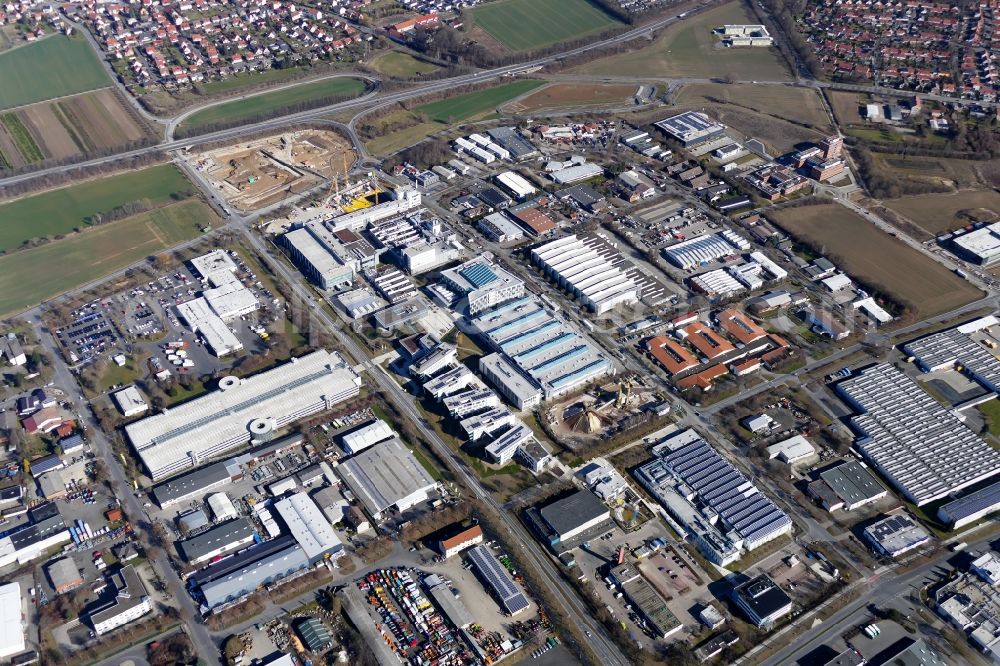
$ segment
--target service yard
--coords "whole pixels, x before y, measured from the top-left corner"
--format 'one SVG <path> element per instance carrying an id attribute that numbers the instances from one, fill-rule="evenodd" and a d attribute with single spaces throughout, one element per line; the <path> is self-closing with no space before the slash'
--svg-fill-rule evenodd
<path id="1" fill-rule="evenodd" d="M 111 84 L 97 56 L 82 36 L 67 37 L 60 35 L 54 35 L 38 42 L 0 53 L 0 109 L 7 109 L 105 87 Z"/>
<path id="2" fill-rule="evenodd" d="M 593 75 L 658 76 L 705 78 L 731 76 L 740 81 L 759 80 L 771 81 L 791 79 L 791 74 L 776 48 L 749 47 L 727 48 L 720 45 L 712 31 L 723 24 L 754 24 L 760 22 L 742 1 L 728 3 L 693 16 L 667 28 L 649 45 L 636 50 L 599 59 L 573 68 L 573 72 Z"/>
<path id="3" fill-rule="evenodd" d="M 788 233 L 814 247 L 821 248 L 824 254 L 848 274 L 871 285 L 877 285 L 902 304 L 909 306 L 920 319 L 947 312 L 979 298 L 982 293 L 967 281 L 960 278 L 940 264 L 885 233 L 846 208 L 835 203 L 774 211 L 768 215 Z"/>
<path id="4" fill-rule="evenodd" d="M 529 51 L 565 41 L 590 35 L 621 24 L 587 0 L 502 0 L 475 7 L 470 13 L 475 26 L 483 30 L 510 51 Z"/>

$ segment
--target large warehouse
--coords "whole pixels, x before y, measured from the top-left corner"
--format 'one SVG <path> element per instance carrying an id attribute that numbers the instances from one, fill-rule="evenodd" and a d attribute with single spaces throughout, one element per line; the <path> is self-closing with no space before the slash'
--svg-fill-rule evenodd
<path id="1" fill-rule="evenodd" d="M 611 520 L 610 509 L 590 489 L 581 489 L 566 497 L 550 503 L 540 509 L 539 514 L 547 527 L 551 530 L 550 545 L 569 548 L 589 536 L 593 536 L 598 531 L 604 531 Z"/>
<path id="2" fill-rule="evenodd" d="M 952 245 L 957 254 L 968 260 L 984 266 L 991 266 L 1000 261 L 1000 222 L 998 222 L 961 235 L 955 236 L 952 241 Z"/>
<path id="3" fill-rule="evenodd" d="M 654 124 L 686 147 L 700 143 L 723 135 L 728 127 L 724 125 L 714 121 L 705 114 L 697 111 L 687 111 L 660 121 Z"/>
<path id="4" fill-rule="evenodd" d="M 195 466 L 255 439 L 265 441 L 277 431 L 301 419 L 329 408 L 359 393 L 362 378 L 335 352 L 318 350 L 278 367 L 247 378 L 223 377 L 216 391 L 125 427 L 128 438 L 154 481 Z"/>
<path id="5" fill-rule="evenodd" d="M 618 306 L 636 303 L 640 297 L 640 288 L 628 274 L 620 268 L 621 256 L 616 253 L 608 252 L 597 239 L 585 236 L 568 235 L 530 250 L 532 261 L 541 267 L 563 287 L 570 290 L 594 313 L 603 314 Z"/>
<path id="6" fill-rule="evenodd" d="M 412 453 L 398 438 L 392 438 L 363 450 L 340 464 L 337 471 L 347 486 L 364 505 L 368 513 L 377 521 L 390 507 L 401 512 L 427 499 L 430 492 L 436 488 L 437 484 Z"/>
<path id="7" fill-rule="evenodd" d="M 672 245 L 663 250 L 663 255 L 672 263 L 684 270 L 689 270 L 735 254 L 741 250 L 749 248 L 749 244 L 737 234 L 727 230 L 723 233 L 699 236 Z"/>
<path id="8" fill-rule="evenodd" d="M 880 364 L 838 384 L 837 391 L 860 413 L 852 418 L 852 424 L 859 434 L 854 445 L 875 467 L 912 501 L 919 506 L 948 496 L 987 479 L 1000 472 L 1000 454 L 974 433 L 951 411 L 943 407 L 901 371 L 890 364 Z"/>
<path id="9" fill-rule="evenodd" d="M 343 544 L 330 523 L 313 500 L 304 492 L 299 492 L 279 501 L 274 504 L 275 509 L 310 561 L 315 562 L 324 558 L 336 558 L 344 549 Z"/>
<path id="10" fill-rule="evenodd" d="M 635 472 L 637 479 L 691 535 L 708 559 L 723 566 L 740 558 L 743 552 L 748 552 L 792 530 L 792 520 L 738 470 L 718 453 L 693 430 L 688 429 L 674 434 L 653 448 L 656 459 L 639 467 Z"/>
<path id="11" fill-rule="evenodd" d="M 220 555 L 240 548 L 254 541 L 255 532 L 253 525 L 247 517 L 241 517 L 222 523 L 186 540 L 177 542 L 177 548 L 187 562 L 193 564 L 199 564 Z"/>
<path id="12" fill-rule="evenodd" d="M 337 260 L 324 246 L 309 227 L 303 227 L 284 234 L 281 238 L 282 245 L 288 249 L 296 265 L 302 273 L 321 289 L 328 290 L 341 285 L 349 284 L 353 281 L 354 273 L 353 269 Z"/>
<path id="13" fill-rule="evenodd" d="M 905 344 L 903 350 L 914 357 L 920 367 L 927 372 L 956 369 L 960 364 L 965 372 L 992 392 L 1000 392 L 1000 361 L 993 350 L 1000 346 L 1000 320 L 991 314 L 954 328 L 941 331 Z"/>
<path id="14" fill-rule="evenodd" d="M 207 607 L 212 608 L 235 602 L 252 593 L 259 587 L 286 577 L 309 567 L 309 557 L 290 535 L 255 545 L 232 557 L 221 561 L 195 574 L 196 579 Z"/>
<path id="15" fill-rule="evenodd" d="M 490 347 L 500 353 L 503 364 L 496 362 L 492 356 L 483 357 L 480 362 L 480 371 L 503 395 L 520 409 L 536 403 L 539 394 L 530 387 L 540 387 L 542 399 L 551 399 L 615 372 L 614 364 L 597 346 L 549 311 L 536 296 L 524 296 L 483 313 L 469 322 L 473 329 L 486 340 Z"/>

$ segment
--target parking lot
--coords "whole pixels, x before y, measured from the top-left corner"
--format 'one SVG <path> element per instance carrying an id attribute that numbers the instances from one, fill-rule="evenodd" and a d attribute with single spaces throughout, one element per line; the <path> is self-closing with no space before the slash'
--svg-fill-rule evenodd
<path id="1" fill-rule="evenodd" d="M 120 337 L 108 313 L 111 301 L 99 299 L 72 313 L 70 321 L 56 331 L 59 341 L 66 350 L 71 363 L 86 363 L 106 353 L 110 353 L 117 347 Z"/>

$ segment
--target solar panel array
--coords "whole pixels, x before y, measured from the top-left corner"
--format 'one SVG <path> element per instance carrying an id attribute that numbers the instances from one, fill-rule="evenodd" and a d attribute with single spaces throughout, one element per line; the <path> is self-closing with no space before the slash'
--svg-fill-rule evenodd
<path id="1" fill-rule="evenodd" d="M 748 549 L 765 540 L 775 532 L 789 528 L 791 519 L 769 499 L 759 491 L 757 487 L 702 439 L 698 439 L 671 451 L 662 453 L 660 459 L 647 464 L 642 469 L 648 476 L 656 478 L 655 466 L 660 465 L 670 470 L 697 493 L 699 500 L 718 513 L 724 522 L 728 526 L 747 542 Z"/>
<path id="2" fill-rule="evenodd" d="M 956 521 L 989 509 L 1000 507 L 1000 481 L 990 485 L 967 496 L 942 505 L 940 512 L 947 515 L 950 521 Z"/>
<path id="3" fill-rule="evenodd" d="M 529 606 L 527 599 L 515 582 L 511 579 L 508 573 L 488 549 L 482 546 L 476 546 L 468 551 L 468 556 L 480 575 L 490 586 L 509 614 L 513 615 Z"/>

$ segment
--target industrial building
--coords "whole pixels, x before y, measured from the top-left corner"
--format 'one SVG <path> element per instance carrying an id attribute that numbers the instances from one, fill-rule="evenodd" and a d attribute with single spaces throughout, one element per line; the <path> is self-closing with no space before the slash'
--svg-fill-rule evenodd
<path id="1" fill-rule="evenodd" d="M 815 448 L 806 438 L 801 435 L 797 435 L 780 441 L 767 447 L 768 458 L 773 459 L 777 458 L 787 464 L 792 465 L 813 459 L 816 454 Z"/>
<path id="2" fill-rule="evenodd" d="M 560 185 L 570 185 L 594 178 L 603 175 L 604 169 L 598 164 L 586 163 L 576 164 L 552 172 L 548 175 L 554 182 Z"/>
<path id="3" fill-rule="evenodd" d="M 10 530 L 8 534 L 0 539 L 0 568 L 16 563 L 23 565 L 42 556 L 55 547 L 71 541 L 70 533 L 54 504 L 50 502 L 44 505 L 41 513 L 37 507 L 29 511 L 32 516 L 32 522 Z"/>
<path id="4" fill-rule="evenodd" d="M 648 629 L 658 638 L 665 639 L 671 635 L 683 629 L 683 625 L 671 611 L 661 594 L 645 580 L 638 569 L 630 563 L 625 563 L 612 567 L 609 575 L 622 591 L 633 608 L 642 619 L 646 621 Z"/>
<path id="5" fill-rule="evenodd" d="M 860 413 L 850 420 L 858 434 L 854 445 L 871 464 L 909 499 L 919 506 L 951 495 L 994 476 L 1000 469 L 1000 454 L 974 433 L 951 411 L 942 406 L 900 370 L 890 364 L 879 364 L 837 384 L 837 392 Z"/>
<path id="6" fill-rule="evenodd" d="M 341 436 L 341 447 L 350 455 L 354 455 L 378 443 L 397 436 L 395 432 L 383 419 L 376 419 Z"/>
<path id="7" fill-rule="evenodd" d="M 11 582 L 0 585 L 0 658 L 5 659 L 25 651 L 25 620 L 23 612 L 21 590 L 19 582 Z"/>
<path id="8" fill-rule="evenodd" d="M 521 297 L 525 294 L 524 282 L 508 271 L 493 263 L 492 256 L 487 253 L 441 273 L 442 284 L 449 290 L 455 293 L 463 301 L 464 309 L 469 315 L 474 315 L 484 310 L 509 300 Z"/>
<path id="9" fill-rule="evenodd" d="M 153 610 L 151 599 L 147 594 L 144 585 L 132 565 L 127 565 L 109 578 L 110 587 L 115 590 L 115 598 L 110 603 L 98 610 L 89 613 L 89 618 L 96 634 L 100 636 L 126 624 L 134 621 Z"/>
<path id="10" fill-rule="evenodd" d="M 732 597 L 737 606 L 741 609 L 752 622 L 759 627 L 771 626 L 774 622 L 791 613 L 792 603 L 787 594 L 766 575 L 762 574 L 735 587 L 732 592 Z"/>
<path id="11" fill-rule="evenodd" d="M 237 602 L 262 586 L 285 578 L 309 567 L 309 558 L 291 536 L 283 536 L 253 546 L 234 556 L 211 566 L 195 576 L 206 606 L 211 609 Z"/>
<path id="12" fill-rule="evenodd" d="M 201 336 L 207 346 L 216 356 L 221 357 L 234 353 L 243 349 L 243 344 L 221 317 L 214 312 L 205 297 L 199 297 L 177 305 L 175 309 L 178 315 L 193 332 Z"/>
<path id="13" fill-rule="evenodd" d="M 727 46 L 736 47 L 742 46 L 763 47 L 770 47 L 773 43 L 773 39 L 764 25 L 724 25 L 720 31 L 724 37 L 723 41 Z"/>
<path id="14" fill-rule="evenodd" d="M 447 559 L 463 551 L 468 548 L 479 544 L 483 542 L 484 536 L 482 528 L 478 525 L 473 525 L 467 528 L 461 528 L 456 531 L 450 536 L 439 540 L 438 545 L 438 550 L 445 559 Z"/>
<path id="15" fill-rule="evenodd" d="M 537 189 L 532 184 L 519 174 L 513 171 L 506 171 L 495 176 L 495 182 L 512 194 L 517 200 L 523 200 L 537 192 Z"/>
<path id="16" fill-rule="evenodd" d="M 236 280 L 237 265 L 227 251 L 218 249 L 191 259 L 190 264 L 201 277 L 210 285 L 217 286 Z"/>
<path id="17" fill-rule="evenodd" d="M 50 562 L 47 566 L 47 573 L 54 589 L 57 594 L 61 594 L 83 585 L 84 581 L 81 575 L 80 570 L 71 556 L 57 559 Z"/>
<path id="18" fill-rule="evenodd" d="M 735 255 L 738 251 L 749 249 L 749 243 L 733 232 L 727 231 L 715 234 L 708 234 L 685 240 L 670 246 L 663 250 L 663 255 L 673 264 L 684 270 L 690 270 L 717 260 Z"/>
<path id="19" fill-rule="evenodd" d="M 665 336 L 655 336 L 646 341 L 647 350 L 653 357 L 671 376 L 681 374 L 698 367 L 700 363 L 688 350 L 671 337 Z"/>
<path id="20" fill-rule="evenodd" d="M 490 241 L 503 244 L 508 243 L 514 243 L 524 238 L 524 230 L 503 213 L 491 213 L 477 223 L 477 227 Z"/>
<path id="21" fill-rule="evenodd" d="M 606 530 L 612 519 L 609 508 L 590 489 L 580 489 L 568 496 L 549 503 L 537 511 L 549 531 L 548 538 L 550 546 L 554 548 L 569 549 L 595 535 Z"/>
<path id="22" fill-rule="evenodd" d="M 112 397 L 122 415 L 126 417 L 136 416 L 143 413 L 148 410 L 148 406 L 136 387 L 134 386 L 129 386 L 112 393 Z"/>
<path id="23" fill-rule="evenodd" d="M 400 187 L 395 192 L 392 200 L 381 203 L 336 217 L 329 221 L 328 225 L 332 230 L 349 229 L 353 231 L 359 231 L 372 224 L 397 216 L 404 214 L 420 207 L 421 203 L 421 196 L 419 191 L 412 187 Z"/>
<path id="24" fill-rule="evenodd" d="M 706 114 L 695 111 L 688 111 L 654 123 L 659 128 L 686 147 L 702 143 L 723 135 L 727 129 L 725 125 L 711 120 Z"/>
<path id="25" fill-rule="evenodd" d="M 219 461 L 154 486 L 150 493 L 154 500 L 162 509 L 196 497 L 200 498 L 212 490 L 230 483 L 233 478 L 241 475 L 238 465 Z"/>
<path id="26" fill-rule="evenodd" d="M 358 394 L 362 378 L 335 352 L 318 350 L 280 366 L 250 377 L 240 378 L 230 376 L 222 378 L 216 391 L 125 427 L 128 438 L 154 481 L 193 467 L 251 441 L 267 441 L 278 431 L 303 418 L 327 409 Z"/>
<path id="27" fill-rule="evenodd" d="M 1000 343 L 1000 320 L 991 315 L 980 318 L 957 327 L 938 332 L 902 345 L 905 353 L 912 356 L 921 369 L 928 372 L 961 368 L 963 373 L 971 377 L 992 392 L 1000 393 L 1000 361 L 996 356 Z"/>
<path id="28" fill-rule="evenodd" d="M 503 609 L 508 615 L 513 616 L 528 608 L 530 604 L 520 587 L 511 578 L 507 570 L 501 565 L 488 548 L 480 545 L 472 548 L 468 551 L 468 557 L 477 575 L 483 582 Z"/>
<path id="29" fill-rule="evenodd" d="M 549 311 L 537 297 L 529 295 L 512 300 L 483 313 L 469 321 L 470 327 L 503 357 L 488 355 L 480 359 L 479 368 L 484 377 L 507 399 L 519 409 L 530 407 L 542 398 L 551 399 L 615 372 L 614 364 L 597 346 Z"/>
<path id="30" fill-rule="evenodd" d="M 368 448 L 342 462 L 336 470 L 347 486 L 362 503 L 372 519 L 378 520 L 390 509 L 402 512 L 426 500 L 437 484 L 412 453 L 398 438 L 392 438 Z"/>
<path id="31" fill-rule="evenodd" d="M 942 505 L 938 511 L 938 519 L 956 529 L 968 525 L 990 514 L 1000 510 L 1000 481 L 986 487 Z"/>
<path id="32" fill-rule="evenodd" d="M 238 517 L 238 513 L 232 501 L 226 492 L 218 492 L 210 495 L 205 499 L 212 514 L 213 518 L 217 523 Z"/>
<path id="33" fill-rule="evenodd" d="M 951 245 L 959 256 L 971 262 L 984 266 L 991 266 L 1000 261 L 1000 221 L 963 234 L 954 236 L 951 241 Z"/>
<path id="34" fill-rule="evenodd" d="M 208 530 L 186 540 L 177 542 L 177 549 L 184 559 L 191 564 L 198 564 L 212 559 L 217 556 L 239 549 L 253 542 L 255 534 L 253 525 L 247 517 L 240 517 L 215 526 Z"/>
<path id="35" fill-rule="evenodd" d="M 930 535 L 911 518 L 907 515 L 901 514 L 887 517 L 870 525 L 864 529 L 863 534 L 877 553 L 887 557 L 893 558 L 926 544 L 930 539 Z"/>
<path id="36" fill-rule="evenodd" d="M 571 234 L 545 244 L 531 250 L 532 261 L 540 267 L 563 287 L 570 291 L 595 314 L 603 314 L 619 306 L 637 303 L 640 297 L 640 290 L 637 284 L 620 266 L 622 259 L 620 255 L 607 252 L 601 242 L 594 237 Z"/>
<path id="37" fill-rule="evenodd" d="M 354 276 L 354 270 L 337 260 L 324 246 L 314 233 L 313 228 L 308 226 L 293 230 L 281 236 L 280 242 L 289 252 L 295 264 L 304 275 L 321 289 L 326 290 L 352 283 Z"/>
<path id="38" fill-rule="evenodd" d="M 810 494 L 820 500 L 827 511 L 843 510 L 850 511 L 877 501 L 887 496 L 888 491 L 863 464 L 856 461 L 848 461 L 819 473 L 819 479 L 809 484 L 808 489 Z"/>
<path id="39" fill-rule="evenodd" d="M 637 468 L 634 473 L 639 481 L 688 532 L 708 559 L 723 566 L 740 558 L 742 554 L 792 531 L 792 521 L 746 477 L 720 455 L 693 430 L 687 429 L 671 435 L 651 449 L 656 459 Z"/>
<path id="40" fill-rule="evenodd" d="M 336 559 L 344 550 L 343 545 L 329 521 L 325 518 L 316 503 L 304 492 L 299 492 L 274 503 L 274 508 L 288 529 L 311 562 L 315 562 L 324 559 Z"/>

